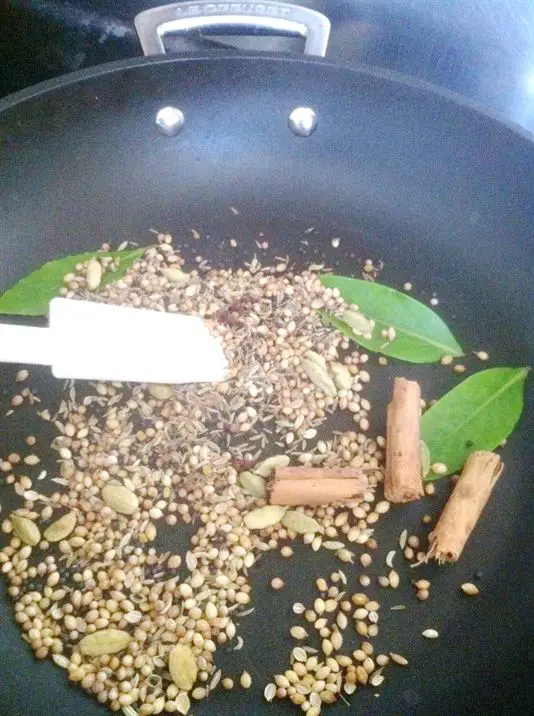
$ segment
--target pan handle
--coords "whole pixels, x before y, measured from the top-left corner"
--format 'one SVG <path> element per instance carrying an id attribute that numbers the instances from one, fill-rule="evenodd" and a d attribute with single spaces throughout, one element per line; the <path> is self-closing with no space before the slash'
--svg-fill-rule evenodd
<path id="1" fill-rule="evenodd" d="M 213 33 L 241 35 L 252 34 L 268 34 L 288 36 L 300 36 L 305 38 L 304 54 L 325 57 L 330 31 L 330 23 L 327 17 L 317 11 L 291 4 L 279 2 L 212 2 L 208 0 L 198 0 L 194 2 L 181 2 L 149 9 L 137 14 L 134 21 L 144 54 L 151 55 L 164 54 L 163 36 L 169 32 L 185 34 L 192 31 L 204 31 Z"/>

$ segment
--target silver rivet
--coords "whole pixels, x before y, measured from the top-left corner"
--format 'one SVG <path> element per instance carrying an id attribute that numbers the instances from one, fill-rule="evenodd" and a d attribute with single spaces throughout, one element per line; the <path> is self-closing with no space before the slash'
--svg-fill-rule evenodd
<path id="1" fill-rule="evenodd" d="M 184 125 L 185 119 L 184 115 L 181 110 L 171 106 L 167 106 L 159 110 L 156 116 L 156 125 L 158 130 L 163 134 L 167 136 L 174 136 L 181 130 Z"/>
<path id="2" fill-rule="evenodd" d="M 316 113 L 310 107 L 297 107 L 290 113 L 288 121 L 290 130 L 297 136 L 308 137 L 315 131 L 318 122 Z"/>

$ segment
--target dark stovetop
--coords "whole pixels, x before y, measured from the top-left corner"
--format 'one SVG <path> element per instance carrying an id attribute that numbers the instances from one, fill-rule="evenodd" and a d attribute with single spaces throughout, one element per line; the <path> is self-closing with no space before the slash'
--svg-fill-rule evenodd
<path id="1" fill-rule="evenodd" d="M 406 73 L 462 93 L 529 129 L 534 130 L 534 3 L 528 0 L 382 0 L 313 0 L 301 3 L 325 13 L 332 21 L 332 33 L 327 57 L 351 65 L 367 64 Z M 122 58 L 138 56 L 141 52 L 133 26 L 133 17 L 141 10 L 164 3 L 135 0 L 76 0 L 4 0 L 0 14 L 0 96 L 66 72 Z M 184 51 L 215 46 L 210 40 L 176 41 L 171 49 Z M 275 51 L 291 51 L 285 39 L 264 38 L 262 47 Z M 258 39 L 244 38 L 234 44 L 243 49 L 258 49 Z"/>

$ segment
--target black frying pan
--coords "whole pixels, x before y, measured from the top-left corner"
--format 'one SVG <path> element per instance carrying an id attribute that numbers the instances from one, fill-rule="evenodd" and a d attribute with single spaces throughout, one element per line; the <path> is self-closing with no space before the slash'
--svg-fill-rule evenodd
<path id="1" fill-rule="evenodd" d="M 299 266 L 322 260 L 345 274 L 359 274 L 361 259 L 384 258 L 383 282 L 398 287 L 410 279 L 422 301 L 437 291 L 440 311 L 465 345 L 490 350 L 493 365 L 527 365 L 534 360 L 533 280 L 534 262 L 534 144 L 528 135 L 455 96 L 408 79 L 365 69 L 352 71 L 318 59 L 228 54 L 148 58 L 98 67 L 24 91 L 0 103 L 1 161 L 0 184 L 0 291 L 39 264 L 57 256 L 97 247 L 102 241 L 149 240 L 149 228 L 171 231 L 191 262 L 199 251 L 215 265 L 238 265 L 258 251 L 255 241 L 261 230 L 269 240 L 268 258 L 287 253 Z M 383 622 L 377 644 L 407 653 L 411 667 L 391 671 L 378 699 L 370 689 L 352 696 L 353 710 L 371 714 L 530 714 L 532 699 L 532 543 L 534 535 L 532 474 L 534 417 L 530 385 L 523 420 L 503 452 L 507 471 L 458 565 L 420 571 L 433 581 L 432 602 L 417 605 L 408 580 L 414 573 L 403 569 L 403 587 L 393 597 L 382 590 Z M 269 675 L 286 668 L 291 604 L 333 565 L 325 557 L 301 548 L 290 561 L 267 556 L 254 575 L 256 612 L 243 622 L 244 650 L 220 658 L 231 674 L 246 667 L 254 676 L 254 689 L 229 695 L 219 690 L 192 713 L 250 714 L 268 711 L 260 697 Z M 28 715 L 105 713 L 105 709 L 70 685 L 51 663 L 36 663 L 14 625 L 10 603 L 2 586 L 0 658 L 0 713 Z M 458 380 L 439 366 L 416 367 L 391 363 L 388 369 L 373 367 L 374 432 L 384 431 L 384 407 L 393 374 L 419 378 L 429 398 L 438 395 Z M 381 522 L 378 535 L 382 560 L 404 526 L 418 530 L 428 503 L 399 508 Z M 312 107 L 319 123 L 310 137 L 297 136 L 288 128 L 288 117 L 296 107 Z M 186 120 L 179 134 L 169 137 L 156 130 L 155 116 L 165 105 L 181 109 Z M 6 420 L 0 423 L 1 455 L 19 446 L 24 425 Z M 470 600 L 460 597 L 458 586 L 477 574 L 482 596 Z M 12 393 L 13 368 L 2 370 L 2 415 Z M 42 394 L 53 396 L 58 390 L 44 371 L 34 379 Z M 287 578 L 288 589 L 277 595 L 266 585 L 274 574 Z M 441 631 L 438 642 L 424 642 L 418 634 L 429 625 Z M 183 534 L 175 527 L 158 546 L 176 544 Z M 287 702 L 276 702 L 270 713 L 297 713 Z M 389 612 L 387 604 L 408 603 L 406 612 Z M 7 488 L 0 488 L 5 514 L 10 508 Z M 191 243 L 191 227 L 202 233 L 203 241 Z M 342 236 L 341 247 L 332 249 L 329 237 Z M 237 238 L 239 249 L 229 252 L 228 238 Z M 328 713 L 345 713 L 342 702 Z M 439 482 L 441 502 L 448 488 Z"/>

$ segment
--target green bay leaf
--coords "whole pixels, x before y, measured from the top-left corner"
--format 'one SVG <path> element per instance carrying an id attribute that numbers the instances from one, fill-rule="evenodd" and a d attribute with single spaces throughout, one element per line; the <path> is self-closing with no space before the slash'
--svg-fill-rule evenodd
<path id="1" fill-rule="evenodd" d="M 371 340 L 355 333 L 343 320 L 325 311 L 320 312 L 323 319 L 368 350 L 413 363 L 429 363 L 439 361 L 444 355 L 459 356 L 463 355 L 462 348 L 444 321 L 432 309 L 409 296 L 387 286 L 373 282 L 340 276 L 325 275 L 320 278 L 325 287 L 338 289 L 344 300 L 349 304 L 355 304 L 366 317 L 376 322 Z M 390 343 L 381 335 L 382 329 L 395 328 L 396 337 Z"/>
<path id="2" fill-rule="evenodd" d="M 421 421 L 421 438 L 429 450 L 432 463 L 444 463 L 447 467 L 447 475 L 456 472 L 463 466 L 469 454 L 477 450 L 493 450 L 511 434 L 522 413 L 524 385 L 529 368 L 494 368 L 479 372 L 467 378 L 446 394 L 423 415 Z M 443 477 L 430 471 L 425 480 L 431 481 Z"/>
<path id="3" fill-rule="evenodd" d="M 120 265 L 116 271 L 107 271 L 102 275 L 101 287 L 122 278 L 133 265 L 135 261 L 145 253 L 147 247 L 142 247 L 129 250 L 110 252 L 101 252 L 93 251 L 64 257 L 50 261 L 20 280 L 13 286 L 0 296 L 0 313 L 11 315 L 40 316 L 47 315 L 49 301 L 59 295 L 59 291 L 63 285 L 64 276 L 75 271 L 76 265 L 87 261 L 94 257 L 105 257 L 120 258 Z"/>

